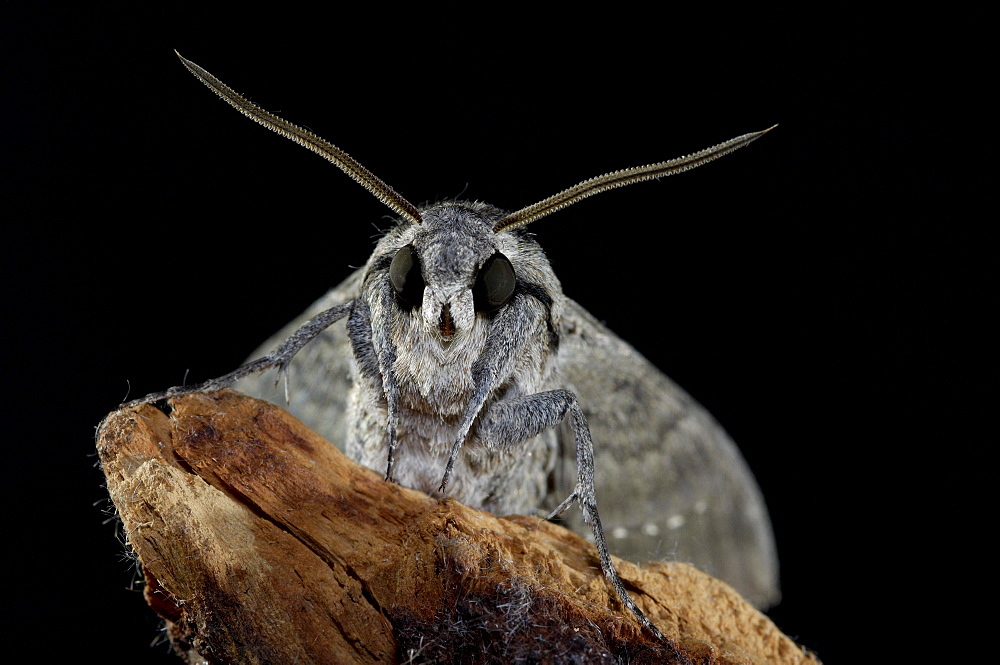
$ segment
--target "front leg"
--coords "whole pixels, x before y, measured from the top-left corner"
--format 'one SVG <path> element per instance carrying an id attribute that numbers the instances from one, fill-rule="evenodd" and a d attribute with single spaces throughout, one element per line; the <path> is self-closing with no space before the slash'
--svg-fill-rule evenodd
<path id="1" fill-rule="evenodd" d="M 326 329 L 348 314 L 354 306 L 355 300 L 329 308 L 303 324 L 274 350 L 261 358 L 251 361 L 220 377 L 192 386 L 178 386 L 124 403 L 121 407 L 130 407 L 153 402 L 172 397 L 203 392 L 210 392 L 223 389 L 248 376 L 273 368 L 279 369 L 276 384 L 285 377 L 285 396 L 288 400 L 287 369 L 293 357 L 307 344 Z"/>
<path id="2" fill-rule="evenodd" d="M 517 449 L 544 430 L 557 425 L 569 414 L 577 451 L 578 481 L 573 493 L 549 516 L 550 520 L 564 511 L 575 501 L 579 502 L 586 523 L 591 525 L 603 572 L 624 606 L 652 633 L 661 641 L 665 641 L 664 637 L 632 600 L 619 577 L 611 559 L 597 508 L 594 475 L 593 445 L 587 421 L 573 392 L 564 389 L 544 392 L 494 403 L 484 415 L 476 436 L 494 453 L 517 454 Z"/>

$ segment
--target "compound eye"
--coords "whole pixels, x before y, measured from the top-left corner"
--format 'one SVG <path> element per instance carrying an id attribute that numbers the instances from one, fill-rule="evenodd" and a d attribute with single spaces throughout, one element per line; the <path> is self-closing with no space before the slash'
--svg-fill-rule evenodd
<path id="1" fill-rule="evenodd" d="M 389 267 L 389 277 L 395 292 L 400 301 L 406 306 L 412 308 L 421 306 L 425 284 L 422 275 L 419 260 L 412 246 L 408 245 L 397 251 Z"/>
<path id="2" fill-rule="evenodd" d="M 508 302 L 514 293 L 516 282 L 513 266 L 507 257 L 496 251 L 481 267 L 472 290 L 476 310 L 485 313 L 490 313 L 497 310 Z"/>

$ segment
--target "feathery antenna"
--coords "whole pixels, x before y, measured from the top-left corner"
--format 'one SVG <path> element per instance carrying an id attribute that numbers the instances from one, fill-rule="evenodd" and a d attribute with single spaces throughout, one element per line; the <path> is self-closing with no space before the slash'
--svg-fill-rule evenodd
<path id="1" fill-rule="evenodd" d="M 242 113 L 264 126 L 320 155 L 337 166 L 349 176 L 359 183 L 386 205 L 411 223 L 421 224 L 421 217 L 417 208 L 341 149 L 309 131 L 290 123 L 254 104 L 237 93 L 206 70 L 182 56 L 175 50 L 183 65 L 202 82 L 220 97 Z"/>
<path id="2" fill-rule="evenodd" d="M 496 224 L 493 230 L 497 233 L 526 225 L 540 218 L 564 208 L 590 196 L 615 188 L 671 175 L 695 168 L 747 145 L 778 125 L 761 131 L 745 134 L 714 146 L 687 156 L 646 166 L 620 170 L 584 181 L 555 195 L 510 214 Z"/>

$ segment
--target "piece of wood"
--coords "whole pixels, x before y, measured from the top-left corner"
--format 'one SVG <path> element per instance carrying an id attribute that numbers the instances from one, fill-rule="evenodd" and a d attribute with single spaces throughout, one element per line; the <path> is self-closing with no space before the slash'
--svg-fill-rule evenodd
<path id="1" fill-rule="evenodd" d="M 359 466 L 279 407 L 230 391 L 174 398 L 170 415 L 150 405 L 116 411 L 100 427 L 97 450 L 130 545 L 143 565 L 148 603 L 165 620 L 174 649 L 190 663 L 460 663 L 562 662 L 818 663 L 727 585 L 681 563 L 634 564 L 616 559 L 616 566 L 634 599 L 674 645 L 657 644 L 619 604 L 601 572 L 595 549 L 575 533 L 535 517 L 499 517 L 383 481 L 378 474 Z"/>

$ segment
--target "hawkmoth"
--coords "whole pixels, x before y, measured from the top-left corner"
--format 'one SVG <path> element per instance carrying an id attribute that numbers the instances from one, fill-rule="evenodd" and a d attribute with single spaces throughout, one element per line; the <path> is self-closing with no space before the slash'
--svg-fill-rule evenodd
<path id="1" fill-rule="evenodd" d="M 178 55 L 185 67 L 224 100 L 251 119 L 325 157 L 398 214 L 398 222 L 381 237 L 368 261 L 265 345 L 270 350 L 225 376 L 198 385 L 172 388 L 132 402 L 149 402 L 176 395 L 231 386 L 280 403 L 359 462 L 406 486 L 452 496 L 468 505 L 498 513 L 562 515 L 575 529 L 592 532 L 606 577 L 625 606 L 652 632 L 660 634 L 630 599 L 612 564 L 608 548 L 624 558 L 645 559 L 664 554 L 690 561 L 729 582 L 755 603 L 766 604 L 777 596 L 777 562 L 768 515 L 758 487 L 734 443 L 716 421 L 686 393 L 566 295 L 540 247 L 524 227 L 593 194 L 689 170 L 750 144 L 769 130 L 746 134 L 688 156 L 595 177 L 523 209 L 509 213 L 479 202 L 444 201 L 417 208 L 335 145 L 250 103 L 204 69 Z M 270 368 L 285 379 L 284 396 L 261 373 Z M 597 507 L 598 496 L 612 531 L 607 539 Z M 581 514 L 566 509 L 578 502 Z"/>

